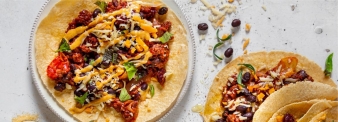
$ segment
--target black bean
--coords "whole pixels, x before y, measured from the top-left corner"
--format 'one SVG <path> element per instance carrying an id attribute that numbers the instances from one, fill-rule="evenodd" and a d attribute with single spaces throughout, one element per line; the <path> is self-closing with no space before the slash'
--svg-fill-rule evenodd
<path id="1" fill-rule="evenodd" d="M 88 85 L 87 89 L 91 92 L 93 92 L 96 88 L 96 86 L 94 85 Z"/>
<path id="2" fill-rule="evenodd" d="M 251 95 L 249 91 L 247 90 L 249 89 L 244 88 L 243 91 L 242 91 L 245 96 Z"/>
<path id="3" fill-rule="evenodd" d="M 232 56 L 233 52 L 233 48 L 229 47 L 231 48 L 229 48 L 224 52 L 224 56 L 228 58 Z"/>
<path id="4" fill-rule="evenodd" d="M 57 83 L 54 88 L 56 90 L 61 92 L 62 91 L 66 88 L 65 83 Z"/>
<path id="5" fill-rule="evenodd" d="M 134 30 L 141 30 L 140 26 L 136 25 L 134 26 Z"/>
<path id="6" fill-rule="evenodd" d="M 144 81 L 141 85 L 141 90 L 146 90 L 148 86 L 149 85 L 145 82 Z"/>
<path id="7" fill-rule="evenodd" d="M 116 94 L 116 91 L 110 88 L 107 90 L 108 94 Z"/>
<path id="8" fill-rule="evenodd" d="M 76 90 L 75 89 L 74 94 L 79 97 L 83 95 L 84 93 L 86 93 L 81 90 Z"/>
<path id="9" fill-rule="evenodd" d="M 252 112 L 248 112 L 246 113 L 241 116 L 246 117 L 247 117 L 247 120 L 252 120 L 252 118 L 254 114 Z"/>
<path id="10" fill-rule="evenodd" d="M 202 23 L 198 24 L 198 29 L 201 30 L 207 30 L 208 29 L 208 25 L 205 23 Z"/>
<path id="11" fill-rule="evenodd" d="M 252 102 L 256 102 L 256 96 L 252 95 L 248 95 L 247 97 L 246 95 L 246 100 Z"/>
<path id="12" fill-rule="evenodd" d="M 242 113 L 244 113 L 247 109 L 247 107 L 242 105 L 240 105 L 236 107 L 236 110 Z"/>
<path id="13" fill-rule="evenodd" d="M 168 12 L 168 8 L 166 7 L 161 7 L 158 12 L 159 15 L 163 15 L 167 13 Z"/>
<path id="14" fill-rule="evenodd" d="M 245 83 L 249 81 L 251 76 L 250 72 L 246 72 L 246 74 L 245 72 L 242 78 L 242 82 Z"/>
<path id="15" fill-rule="evenodd" d="M 286 113 L 288 114 L 285 114 L 283 118 L 283 122 L 295 122 L 295 121 L 294 117 L 290 114 Z"/>
<path id="16" fill-rule="evenodd" d="M 93 11 L 92 16 L 93 18 L 97 17 L 97 15 L 101 13 L 101 10 L 98 8 L 97 8 Z"/>
<path id="17" fill-rule="evenodd" d="M 233 26 L 231 27 L 236 27 L 240 26 L 241 22 L 239 19 L 234 19 L 231 24 Z"/>

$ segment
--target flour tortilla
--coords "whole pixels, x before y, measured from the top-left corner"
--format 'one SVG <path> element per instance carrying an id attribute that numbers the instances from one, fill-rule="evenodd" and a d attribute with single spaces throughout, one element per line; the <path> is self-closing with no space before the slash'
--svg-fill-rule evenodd
<path id="1" fill-rule="evenodd" d="M 338 101 L 328 101 L 324 102 L 320 102 L 313 105 L 305 115 L 301 118 L 300 118 L 298 122 L 309 122 L 313 116 L 314 116 L 327 109 L 337 106 L 338 102 Z"/>
<path id="2" fill-rule="evenodd" d="M 282 115 L 284 115 L 288 113 L 292 115 L 294 115 L 293 116 L 297 122 L 309 122 L 313 117 L 326 110 L 333 107 L 337 106 L 338 101 L 322 100 L 314 99 L 314 100 L 298 102 L 296 103 L 292 103 L 281 108 L 275 113 L 273 115 L 270 119 L 269 122 L 277 122 L 277 116 Z"/>
<path id="3" fill-rule="evenodd" d="M 255 67 L 256 70 L 268 70 L 274 68 L 279 62 L 281 58 L 293 56 L 298 59 L 297 71 L 302 69 L 306 71 L 306 73 L 312 77 L 315 81 L 330 85 L 331 86 L 336 87 L 336 84 L 329 78 L 325 77 L 322 68 L 312 61 L 301 55 L 290 52 L 279 51 L 275 51 L 267 52 L 263 51 L 261 52 L 257 52 L 243 55 L 235 59 L 225 66 L 218 74 L 215 78 L 210 88 L 204 110 L 201 114 L 206 122 L 211 121 L 212 116 L 215 115 L 221 116 L 221 115 L 224 110 L 221 106 L 220 102 L 222 98 L 222 92 L 223 88 L 227 83 L 229 76 L 236 72 L 239 72 L 239 68 L 242 67 L 236 64 L 243 63 L 248 63 Z M 264 121 L 267 121 L 271 117 L 273 113 L 270 113 L 268 118 Z M 336 90 L 331 89 L 332 92 L 336 92 Z M 279 97 L 282 98 L 282 96 Z M 275 110 L 276 111 L 279 109 Z"/>
<path id="4" fill-rule="evenodd" d="M 310 122 L 322 122 L 323 119 L 324 121 L 325 122 L 337 122 L 338 120 L 338 106 L 331 108 L 324 111 L 318 114 L 311 119 Z"/>
<path id="5" fill-rule="evenodd" d="M 329 85 L 318 82 L 311 82 L 308 81 L 304 82 L 298 82 L 294 84 L 290 84 L 273 93 L 264 101 L 256 112 L 253 118 L 253 121 L 265 121 L 269 120 L 276 111 L 282 107 L 289 104 L 296 102 L 305 101 L 315 99 L 320 99 L 335 100 L 338 96 L 337 97 L 338 92 L 337 88 Z M 316 113 L 315 111 L 312 112 Z"/>
<path id="6" fill-rule="evenodd" d="M 52 95 L 62 108 L 63 107 L 68 113 L 71 107 L 75 106 L 74 93 L 70 90 L 65 90 L 61 93 L 55 90 L 54 89 L 55 82 L 47 77 L 46 69 L 49 64 L 58 54 L 54 52 L 57 50 L 62 38 L 65 34 L 68 24 L 73 19 L 77 17 L 78 13 L 84 9 L 91 11 L 99 7 L 94 4 L 97 0 L 62 0 L 54 6 L 46 18 L 42 20 L 39 26 L 38 26 L 35 38 L 35 49 L 36 65 L 42 81 L 45 84 L 46 88 Z M 186 36 L 187 34 L 186 30 L 176 15 L 169 9 L 167 19 L 172 22 L 172 27 L 170 32 L 173 33 L 175 38 L 169 42 L 170 50 L 170 56 L 166 66 L 167 73 L 172 73 L 172 75 L 168 75 L 163 89 L 159 84 L 155 84 L 155 94 L 152 99 L 148 99 L 145 101 L 139 103 L 139 113 L 136 121 L 140 121 L 141 122 L 158 120 L 173 107 L 185 81 L 188 67 L 188 42 Z M 105 120 L 103 116 L 105 116 L 111 121 L 123 121 L 122 115 L 119 112 L 108 110 L 105 112 L 100 114 L 98 120 L 101 121 Z M 85 121 L 96 120 L 97 116 L 96 114 L 88 114 L 85 112 L 78 114 L 72 114 L 75 118 L 81 121 Z M 145 0 L 148 2 L 162 3 L 164 5 L 160 0 Z M 112 0 L 104 0 L 108 2 Z"/>

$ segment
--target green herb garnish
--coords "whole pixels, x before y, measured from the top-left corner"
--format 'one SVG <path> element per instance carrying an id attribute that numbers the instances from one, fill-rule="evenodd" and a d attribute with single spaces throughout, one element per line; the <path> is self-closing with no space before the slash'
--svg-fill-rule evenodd
<path id="1" fill-rule="evenodd" d="M 150 93 L 151 97 L 153 97 L 155 93 L 155 90 L 153 85 L 150 85 Z"/>
<path id="2" fill-rule="evenodd" d="M 173 34 L 172 34 L 168 32 L 164 33 L 159 39 L 162 43 L 164 43 L 168 42 L 171 38 Z"/>
<path id="3" fill-rule="evenodd" d="M 224 41 L 229 40 L 232 36 L 232 34 L 230 34 L 227 38 L 223 39 L 219 37 L 219 28 L 216 33 L 216 38 L 217 36 L 218 41 Z"/>
<path id="4" fill-rule="evenodd" d="M 213 54 L 217 59 L 222 60 L 224 60 L 220 57 L 215 53 L 217 48 L 223 44 L 223 42 L 220 42 L 216 44 L 213 49 Z"/>
<path id="5" fill-rule="evenodd" d="M 245 87 L 245 86 L 242 82 L 242 71 L 243 73 L 242 69 L 241 69 L 237 77 L 237 83 L 243 87 L 244 89 Z"/>
<path id="6" fill-rule="evenodd" d="M 62 38 L 62 40 L 59 47 L 58 52 L 70 52 L 71 50 L 69 45 L 66 39 Z"/>
<path id="7" fill-rule="evenodd" d="M 327 58 L 326 60 L 324 74 L 327 76 L 331 76 L 331 75 L 333 68 L 332 60 L 333 56 L 333 53 L 331 53 Z"/>
<path id="8" fill-rule="evenodd" d="M 133 63 L 127 62 L 122 65 L 125 67 L 125 68 L 127 72 L 128 78 L 130 80 L 134 77 L 137 71 L 137 70 Z"/>
<path id="9" fill-rule="evenodd" d="M 119 96 L 120 101 L 123 102 L 128 100 L 132 98 L 131 97 L 128 93 L 126 89 L 127 88 L 123 88 L 122 87 L 121 92 Z"/>
<path id="10" fill-rule="evenodd" d="M 79 97 L 77 96 L 75 96 L 75 100 L 82 105 L 84 105 L 84 103 L 88 95 L 88 92 L 86 92 L 86 93 Z"/>
<path id="11" fill-rule="evenodd" d="M 226 38 L 225 39 L 221 39 L 219 36 L 219 30 L 218 28 L 216 35 L 218 41 L 221 41 L 215 45 L 213 49 L 213 54 L 217 59 L 222 60 L 224 59 L 220 57 L 215 53 L 217 48 L 223 44 L 224 44 L 224 41 L 228 40 L 233 36 L 231 35 L 230 35 Z"/>
<path id="12" fill-rule="evenodd" d="M 248 68 L 254 72 L 255 74 L 255 69 L 251 64 L 247 64 L 243 63 L 244 64 L 239 64 L 237 65 L 242 65 Z"/>
<path id="13" fill-rule="evenodd" d="M 112 62 L 113 64 L 117 64 L 118 62 L 117 63 L 118 54 L 117 53 L 113 53 L 112 56 Z"/>
<path id="14" fill-rule="evenodd" d="M 95 60 L 91 59 L 89 63 L 89 65 L 93 65 L 95 62 Z"/>
<path id="15" fill-rule="evenodd" d="M 107 3 L 103 1 L 98 1 L 94 3 L 98 6 L 99 6 L 102 12 L 105 13 L 106 7 L 107 7 Z"/>

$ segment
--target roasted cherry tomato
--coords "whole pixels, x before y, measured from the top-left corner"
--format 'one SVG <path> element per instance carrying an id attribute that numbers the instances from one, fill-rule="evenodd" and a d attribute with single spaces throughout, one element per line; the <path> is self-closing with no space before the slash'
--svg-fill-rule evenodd
<path id="1" fill-rule="evenodd" d="M 273 68 L 273 71 L 275 71 L 279 70 L 280 74 L 286 77 L 288 77 L 295 73 L 298 61 L 299 60 L 295 57 L 285 57 L 284 59 L 283 57 L 275 68 Z"/>
<path id="2" fill-rule="evenodd" d="M 68 73 L 70 70 L 70 64 L 67 57 L 61 52 L 60 52 L 58 56 L 48 65 L 47 70 L 47 76 L 52 79 L 54 80 L 58 78 L 63 77 L 63 75 Z"/>

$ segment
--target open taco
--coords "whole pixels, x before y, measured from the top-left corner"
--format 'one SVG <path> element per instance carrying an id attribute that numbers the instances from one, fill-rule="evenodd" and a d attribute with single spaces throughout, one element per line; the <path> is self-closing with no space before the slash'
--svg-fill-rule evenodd
<path id="1" fill-rule="evenodd" d="M 188 63 L 188 42 L 186 38 L 186 31 L 178 18 L 171 9 L 167 7 L 159 0 L 144 0 L 140 1 L 110 0 L 101 1 L 93 0 L 62 0 L 55 5 L 45 19 L 43 19 L 37 29 L 35 39 L 35 55 L 37 67 L 40 77 L 47 89 L 61 106 L 78 120 L 83 121 L 153 121 L 159 119 L 173 106 L 186 78 Z"/>
<path id="2" fill-rule="evenodd" d="M 338 92 L 336 88 L 336 84 L 329 78 L 326 77 L 319 66 L 301 55 L 289 52 L 277 51 L 270 52 L 260 52 L 252 53 L 238 57 L 224 67 L 215 78 L 210 88 L 204 110 L 201 114 L 206 122 L 212 121 L 234 121 L 238 122 L 245 121 L 256 121 L 263 122 L 268 121 L 273 114 L 280 108 L 291 103 L 315 99 L 327 99 L 332 100 L 336 98 Z M 303 92 L 296 93 L 298 86 L 304 84 L 306 86 L 299 90 L 315 90 L 310 96 L 302 97 L 295 97 L 290 94 L 300 95 L 302 96 Z M 269 100 L 271 102 L 265 103 L 272 96 L 276 96 Z M 326 89 L 325 91 L 318 91 L 316 90 Z"/>

